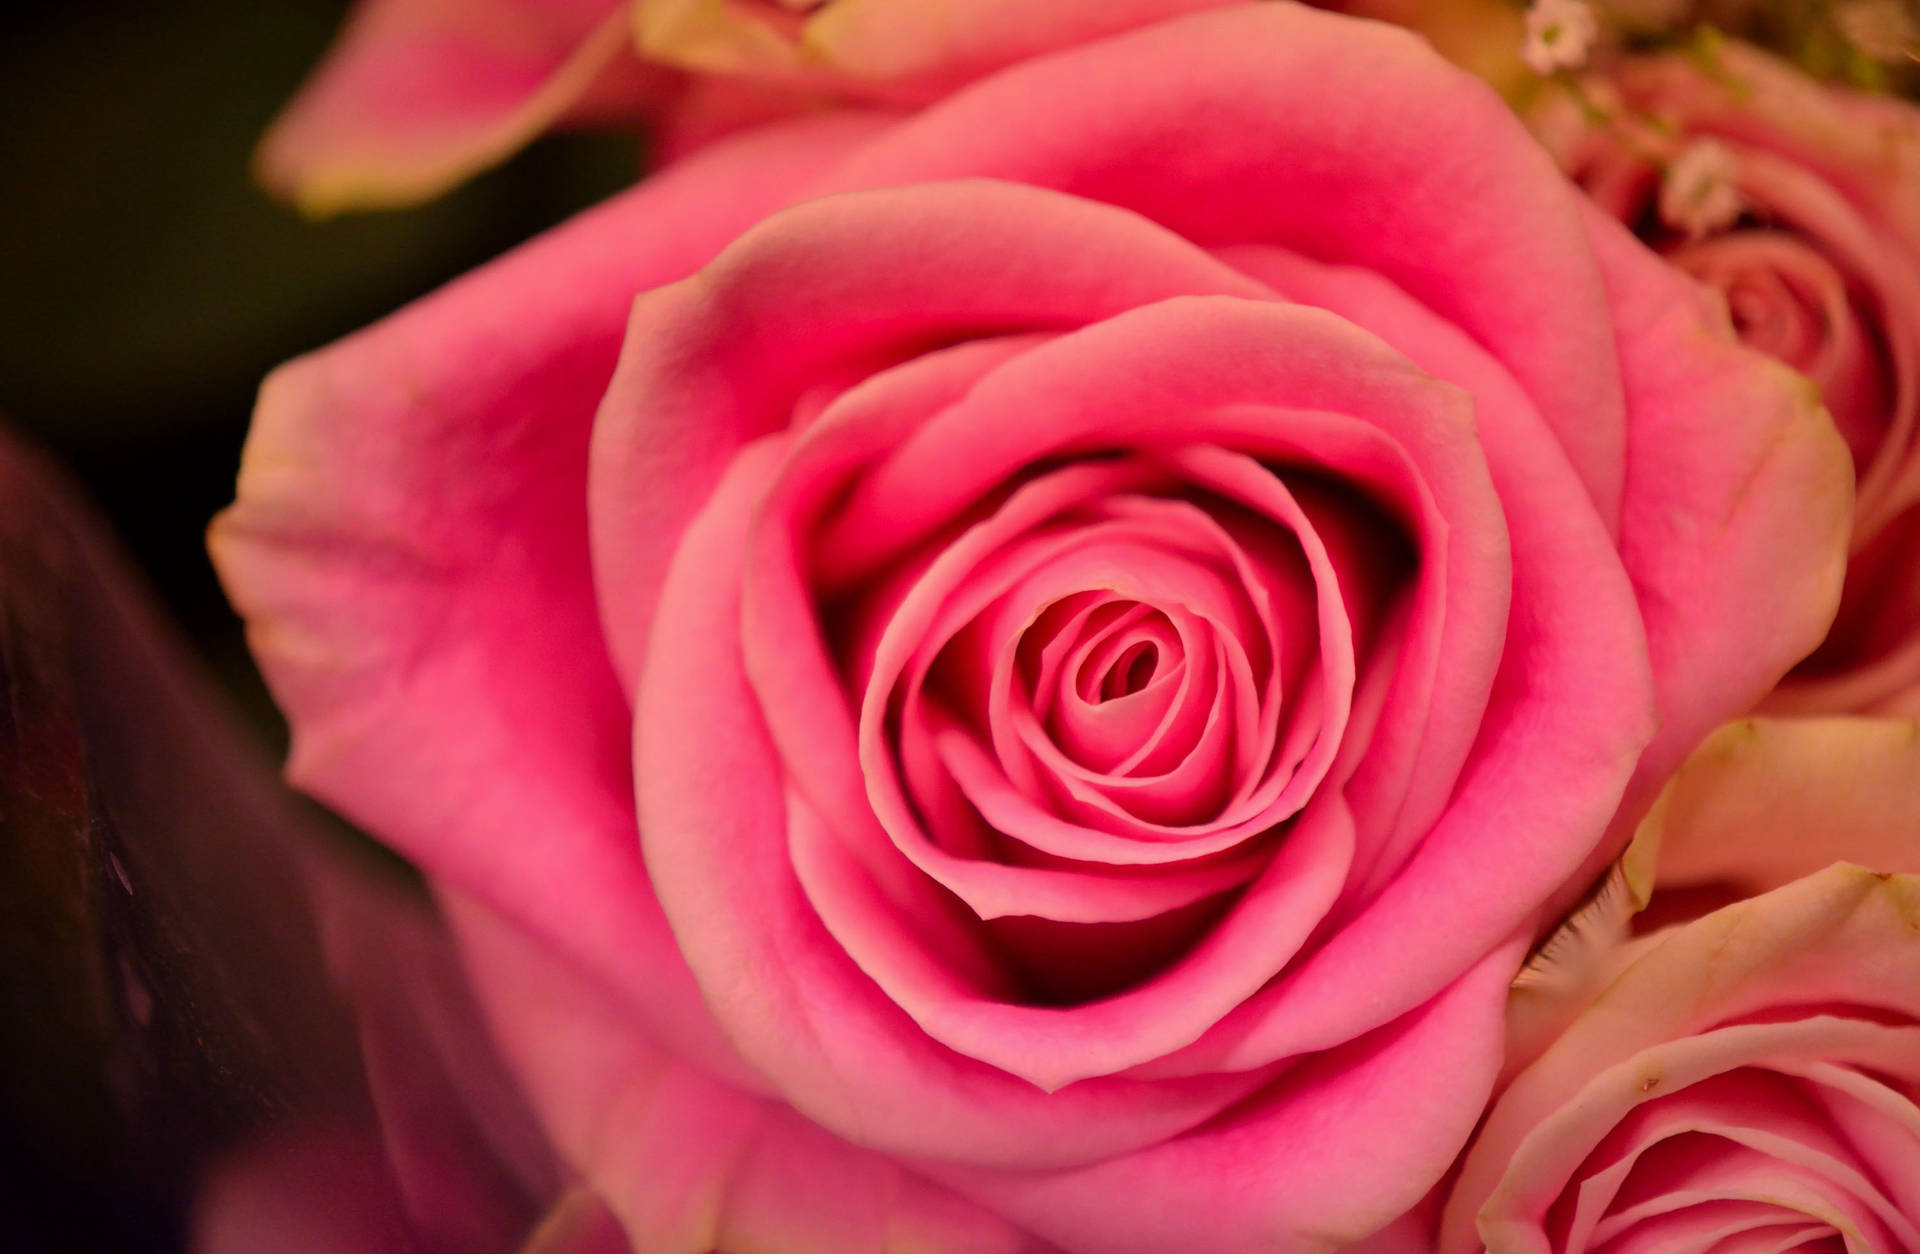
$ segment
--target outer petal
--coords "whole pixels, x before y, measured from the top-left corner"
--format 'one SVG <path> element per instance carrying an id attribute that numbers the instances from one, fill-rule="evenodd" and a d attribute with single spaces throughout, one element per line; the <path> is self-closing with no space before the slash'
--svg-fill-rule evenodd
<path id="1" fill-rule="evenodd" d="M 1706 733 L 1731 713 L 1753 709 L 1786 672 L 1821 641 L 1839 604 L 1853 504 L 1852 458 L 1811 382 L 1736 342 L 1722 304 L 1645 250 L 1618 223 L 1590 205 L 1586 217 L 1615 314 L 1632 424 L 1628 439 L 1626 501 L 1619 546 L 1646 624 L 1661 721 L 1658 734 L 1642 756 L 1609 833 L 1544 913 L 1548 919 L 1564 911 L 1620 851 L 1663 782 Z"/>
<path id="2" fill-rule="evenodd" d="M 599 968 L 627 972 L 651 994 L 687 1008 L 682 1027 L 692 1048 L 725 1059 L 651 899 L 634 836 L 626 708 L 605 656 L 593 599 L 583 503 L 588 427 L 612 367 L 632 294 L 685 273 L 870 128 L 858 119 L 833 119 L 780 129 L 716 148 L 342 343 L 285 366 L 265 383 L 234 506 L 215 523 L 209 542 L 231 598 L 249 622 L 251 645 L 294 729 L 289 776 L 420 862 Z"/>
<path id="3" fill-rule="evenodd" d="M 1044 1254 L 1050 1246 L 907 1170 L 898 1161 L 844 1143 L 778 1103 L 747 1096 L 713 1079 L 705 1069 L 657 1047 L 625 1002 L 473 900 L 449 893 L 442 897 L 502 1050 L 543 1113 L 559 1150 L 618 1214 L 633 1249 L 651 1254 L 867 1254 Z"/>
<path id="4" fill-rule="evenodd" d="M 1771 360 L 1738 345 L 1722 308 L 1710 303 L 1701 290 L 1636 243 L 1618 223 L 1590 207 L 1588 221 L 1620 335 L 1620 359 L 1629 397 L 1626 498 L 1620 548 L 1645 619 L 1662 719 L 1661 732 L 1640 763 L 1641 787 L 1655 788 L 1702 737 L 1731 711 L 1748 710 L 1823 637 L 1839 601 L 1853 501 L 1851 457 L 1811 384 Z"/>
<path id="5" fill-rule="evenodd" d="M 1318 258 L 1375 269 L 1486 347 L 1513 373 L 1563 447 L 1609 530 L 1618 523 L 1626 435 L 1618 359 L 1602 279 L 1581 221 L 1578 197 L 1497 96 L 1407 32 L 1285 3 L 1258 3 L 1197 15 L 1012 67 L 925 112 L 857 155 L 828 185 L 833 191 L 974 175 L 1026 182 L 1130 208 L 1205 246 L 1272 242 Z"/>
<path id="6" fill-rule="evenodd" d="M 1920 873 L 1920 725 L 1908 719 L 1831 719 L 1811 720 L 1748 719 L 1726 725 L 1712 736 L 1674 777 L 1639 836 L 1657 842 L 1657 893 L 1715 884 L 1741 896 L 1759 895 L 1840 859 L 1890 872 Z"/>
<path id="7" fill-rule="evenodd" d="M 827 91 L 901 101 L 928 101 L 974 78 L 1023 59 L 1201 9 L 1221 7 L 1236 0 L 1051 0 L 1044 5 L 1012 0 L 830 0 L 802 19 L 774 0 L 641 0 L 634 12 L 640 46 L 650 58 L 696 70 L 761 77 Z"/>
<path id="8" fill-rule="evenodd" d="M 1073 1250 L 1102 1254 L 1159 1254 L 1170 1249 L 1206 1254 L 1327 1251 L 1369 1235 L 1418 1202 L 1446 1168 L 1478 1117 L 1499 1061 L 1496 1021 L 1521 944 L 1518 937 L 1500 947 L 1440 995 L 1400 1021 L 1304 1063 L 1232 1114 L 1203 1128 L 1136 1153 L 1069 1172 L 1016 1176 L 974 1171 L 942 1171 L 942 1178 Z M 1362 1196 L 1354 1183 L 1364 1178 L 1399 1190 Z"/>
<path id="9" fill-rule="evenodd" d="M 389 207 L 430 199 L 467 176 L 508 156 L 591 94 L 634 107 L 664 86 L 664 75 L 648 75 L 631 55 L 625 8 L 618 0 L 363 0 L 320 67 L 276 120 L 256 154 L 256 174 L 267 187 L 311 215 L 325 216 L 347 209 Z"/>

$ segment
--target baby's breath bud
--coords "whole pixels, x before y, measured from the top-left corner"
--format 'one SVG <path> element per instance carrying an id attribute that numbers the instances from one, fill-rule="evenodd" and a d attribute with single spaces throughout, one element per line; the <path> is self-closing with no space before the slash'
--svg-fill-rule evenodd
<path id="1" fill-rule="evenodd" d="M 1598 20 L 1587 0 L 1533 0 L 1525 19 L 1525 36 L 1521 57 L 1533 72 L 1546 76 L 1559 70 L 1577 68 L 1583 64 L 1598 34 Z"/>
<path id="2" fill-rule="evenodd" d="M 1714 139 L 1696 139 L 1680 151 L 1666 168 L 1658 200 L 1659 215 L 1667 225 L 1696 239 L 1736 222 L 1744 206 L 1737 182 L 1738 168 L 1733 152 Z"/>

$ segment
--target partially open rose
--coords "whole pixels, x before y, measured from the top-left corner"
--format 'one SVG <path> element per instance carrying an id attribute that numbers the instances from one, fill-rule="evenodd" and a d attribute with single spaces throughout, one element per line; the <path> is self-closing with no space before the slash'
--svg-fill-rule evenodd
<path id="1" fill-rule="evenodd" d="M 1819 387 L 1853 454 L 1860 481 L 1851 565 L 1839 616 L 1827 641 L 1783 686 L 1773 705 L 1792 712 L 1920 712 L 1920 568 L 1911 559 L 1920 541 L 1920 113 L 1905 103 L 1823 86 L 1749 46 L 1728 42 L 1708 67 L 1680 54 L 1626 62 L 1588 86 L 1588 107 L 1558 95 L 1543 106 L 1535 122 L 1564 165 L 1606 209 L 1723 297 L 1741 338 L 1806 373 Z"/>
<path id="2" fill-rule="evenodd" d="M 1659 845 L 1653 912 L 1685 921 L 1709 895 L 1736 903 L 1628 942 L 1572 954 L 1548 952 L 1540 979 L 1516 990 L 1513 1077 L 1466 1157 L 1446 1208 L 1439 1251 L 1501 1254 L 1797 1250 L 1893 1254 L 1920 1248 L 1920 874 L 1920 739 L 1909 720 L 1734 723 L 1710 741 L 1678 777 L 1642 836 Z"/>
<path id="3" fill-rule="evenodd" d="M 1756 700 L 1823 632 L 1837 591 L 1850 480 L 1843 447 L 1802 380 L 1738 344 L 1697 290 L 1584 203 L 1491 92 L 1402 31 L 1274 2 L 1181 20 L 1005 70 L 904 123 L 822 118 L 730 140 L 363 334 L 283 369 L 266 384 L 236 506 L 217 524 L 216 557 L 295 731 L 292 775 L 418 860 L 447 886 L 500 1032 L 563 1144 L 650 1252 L 717 1244 L 679 1205 L 785 1217 L 724 1248 L 839 1248 L 819 1226 L 927 1198 L 1079 1251 L 1320 1249 L 1377 1228 L 1427 1190 L 1467 1136 L 1495 1073 L 1506 982 L 1550 900 L 1594 864 L 1631 777 L 1660 778 L 1707 727 Z M 685 1151 L 671 1185 L 672 1129 L 754 1153 Z"/>

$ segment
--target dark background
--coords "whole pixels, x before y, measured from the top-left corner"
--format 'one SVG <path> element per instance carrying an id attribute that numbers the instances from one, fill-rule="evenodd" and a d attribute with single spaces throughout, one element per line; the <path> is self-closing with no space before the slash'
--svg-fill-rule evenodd
<path id="1" fill-rule="evenodd" d="M 0 424 L 50 456 L 103 514 L 146 589 L 237 708 L 263 762 L 222 740 L 228 725 L 200 700 L 210 689 L 179 656 L 150 650 L 138 604 L 108 594 L 115 558 L 57 488 L 0 474 L 0 813 L 0 1251 L 177 1251 L 202 1169 L 243 1137 L 288 1124 L 295 1094 L 330 1119 L 358 1092 L 349 1011 L 319 1004 L 328 988 L 287 848 L 266 838 L 294 826 L 264 764 L 285 740 L 203 550 L 205 525 L 230 499 L 255 388 L 271 366 L 365 324 L 631 181 L 638 164 L 632 137 L 573 135 L 549 139 L 448 197 L 419 209 L 309 223 L 257 191 L 247 173 L 252 145 L 325 48 L 348 6 L 341 0 L 18 0 L 0 4 Z M 305 1248 L 294 1216 L 281 1216 L 259 1249 Z M 338 871 L 366 878 L 369 853 L 343 832 Z M 332 1186 L 317 1180 L 307 1192 L 324 1213 Z"/>
<path id="2" fill-rule="evenodd" d="M 102 508 L 172 614 L 268 736 L 274 723 L 203 550 L 204 525 L 230 499 L 245 427 L 259 378 L 275 364 L 363 325 L 630 181 L 637 163 L 631 138 L 575 134 L 550 138 L 450 196 L 418 209 L 309 222 L 265 197 L 248 179 L 251 146 L 323 52 L 348 6 L 340 0 L 14 0 L 0 4 L 0 410 L 19 432 L 64 463 Z"/>

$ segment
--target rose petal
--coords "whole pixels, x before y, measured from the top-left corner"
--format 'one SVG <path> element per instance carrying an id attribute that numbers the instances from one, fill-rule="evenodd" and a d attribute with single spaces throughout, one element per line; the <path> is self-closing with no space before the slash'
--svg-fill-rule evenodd
<path id="1" fill-rule="evenodd" d="M 1258 286 L 1131 214 L 1033 189 L 984 182 L 896 188 L 874 196 L 825 198 L 773 217 L 733 243 L 723 264 L 685 282 L 650 291 L 635 304 L 630 332 L 596 427 L 589 500 L 609 643 L 624 683 L 635 684 L 657 592 L 684 522 L 706 497 L 731 455 L 749 439 L 789 425 L 802 392 L 859 378 L 953 338 L 1063 330 L 1163 297 L 1197 291 L 1258 294 Z"/>
<path id="2" fill-rule="evenodd" d="M 769 3 L 730 4 L 717 0 L 644 0 L 634 10 L 639 42 L 650 58 L 712 73 L 753 76 L 824 91 L 902 101 L 926 101 L 950 91 L 972 78 L 1019 60 L 1195 10 L 1219 6 L 1231 0 L 1058 0 L 1042 6 L 1015 0 L 835 0 L 802 17 Z"/>
<path id="3" fill-rule="evenodd" d="M 1259 1076 L 1213 1076 L 1173 1085 L 1118 1079 L 1092 1080 L 1052 1093 L 937 1044 L 852 962 L 796 878 L 787 839 L 788 815 L 779 763 L 747 684 L 739 638 L 715 625 L 739 623 L 740 571 L 753 510 L 776 476 L 783 447 L 779 439 L 743 454 L 687 535 L 664 589 L 655 641 L 677 664 L 649 671 L 637 699 L 635 768 L 643 848 L 655 890 L 712 1011 L 742 1054 L 804 1114 L 862 1144 L 891 1153 L 1028 1167 L 1083 1161 L 1157 1142 L 1212 1115 L 1258 1084 Z M 849 870 L 843 861 L 823 868 L 836 876 Z M 918 946 L 908 945 L 897 956 L 910 962 Z M 692 725 L 682 715 L 695 707 L 703 713 Z"/>
<path id="4" fill-rule="evenodd" d="M 1718 730 L 1674 776 L 1657 811 L 1649 817 L 1647 838 L 1658 840 L 1658 888 L 1665 890 L 1716 884 L 1741 897 L 1767 892 L 1840 859 L 1886 871 L 1920 873 L 1920 727 L 1908 720 L 1827 719 L 1813 720 L 1748 719 Z"/>
<path id="5" fill-rule="evenodd" d="M 1355 260 L 1377 270 L 1488 348 L 1518 378 L 1565 449 L 1604 522 L 1618 524 L 1625 434 L 1621 385 L 1599 272 L 1566 183 L 1498 97 L 1409 33 L 1373 26 L 1294 4 L 1260 4 L 1198 15 L 1014 67 L 908 122 L 849 161 L 826 186 L 846 190 L 965 175 L 1011 179 L 1129 208 L 1203 244 L 1270 243 L 1333 261 Z M 1125 92 L 1089 92 L 1089 82 L 1125 81 Z"/>
<path id="6" fill-rule="evenodd" d="M 1822 638 L 1833 618 L 1845 569 L 1843 548 L 1852 509 L 1851 458 L 1809 384 L 1736 344 L 1723 317 L 1698 287 L 1648 254 L 1615 222 L 1594 209 L 1588 215 L 1621 333 L 1621 358 L 1634 423 L 1628 446 L 1627 511 L 1619 548 L 1642 608 L 1659 700 L 1661 727 L 1641 759 L 1612 833 L 1571 883 L 1585 883 L 1614 855 L 1667 776 L 1729 710 L 1751 709 Z"/>
<path id="7" fill-rule="evenodd" d="M 314 217 L 352 209 L 396 207 L 429 199 L 506 157 L 557 121 L 589 94 L 637 109 L 665 86 L 632 60 L 624 7 L 612 0 L 565 4 L 519 0 L 363 0 L 312 77 L 275 121 L 256 154 L 257 175 L 267 187 Z"/>
<path id="8" fill-rule="evenodd" d="M 707 1068 L 655 1046 L 632 1006 L 478 903 L 455 893 L 442 896 L 502 1051 L 538 1104 L 560 1151 L 617 1213 L 633 1250 L 656 1254 L 863 1254 L 918 1247 L 962 1254 L 1042 1254 L 1051 1247 L 885 1157 L 840 1140 L 776 1102 L 755 1098 L 713 1078 Z"/>
<path id="9" fill-rule="evenodd" d="M 1158 1145 L 1074 1170 L 1041 1176 L 940 1169 L 935 1174 L 953 1187 L 1071 1249 L 1113 1254 L 1154 1254 L 1173 1249 L 1203 1254 L 1241 1254 L 1253 1250 L 1326 1251 L 1369 1234 L 1418 1201 L 1449 1163 L 1478 1116 L 1499 1061 L 1491 1025 L 1497 1018 L 1521 943 L 1516 936 L 1419 1010 L 1403 1019 L 1290 1070 L 1231 1116 Z M 1388 1183 L 1385 1191 L 1357 1193 L 1355 1179 Z"/>
<path id="10" fill-rule="evenodd" d="M 1813 1014 L 1790 1021 L 1739 1023 L 1740 1018 L 1797 1006 L 1879 1007 L 1909 1023 L 1920 1014 L 1920 956 L 1911 921 L 1920 910 L 1920 880 L 1878 876 L 1849 865 L 1838 865 L 1662 934 L 1550 1048 L 1514 1081 L 1494 1107 L 1464 1161 L 1442 1221 L 1442 1251 L 1478 1249 L 1473 1214 L 1481 1212 L 1489 1244 L 1499 1232 L 1521 1241 L 1578 1164 L 1627 1110 L 1737 1066 L 1844 1063 L 1916 1079 L 1914 1044 L 1920 1027 L 1892 1027 L 1865 1018 Z"/>
<path id="11" fill-rule="evenodd" d="M 602 646 L 579 495 L 594 407 L 612 369 L 632 292 L 693 270 L 729 237 L 870 131 L 867 121 L 839 117 L 794 125 L 717 147 L 343 342 L 280 368 L 264 385 L 233 506 L 214 523 L 209 543 L 229 595 L 248 620 L 251 646 L 294 730 L 288 776 L 382 838 L 583 961 L 653 1000 L 662 1035 L 728 1071 L 727 1057 L 654 905 L 633 836 L 627 711 Z"/>
<path id="12" fill-rule="evenodd" d="M 1058 0 L 1040 6 L 1017 0 L 833 0 L 805 27 L 804 46 L 827 62 L 864 81 L 908 84 L 920 95 L 939 93 L 976 76 L 1045 52 L 1082 45 L 1125 30 L 1150 26 L 1188 12 L 1220 7 L 1233 0 Z"/>

